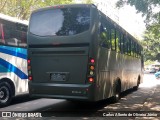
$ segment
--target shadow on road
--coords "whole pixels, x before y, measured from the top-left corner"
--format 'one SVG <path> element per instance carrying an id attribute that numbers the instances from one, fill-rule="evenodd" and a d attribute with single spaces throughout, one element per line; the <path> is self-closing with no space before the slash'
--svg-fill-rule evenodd
<path id="1" fill-rule="evenodd" d="M 30 94 L 23 94 L 25 95 L 20 95 L 13 98 L 12 102 L 9 104 L 12 105 L 17 104 L 30 101 L 37 99 L 38 98 L 32 98 L 28 95 Z"/>
<path id="2" fill-rule="evenodd" d="M 45 109 L 46 110 L 42 109 L 44 117 L 45 116 L 65 117 L 63 116 L 67 117 L 78 117 L 76 116 L 80 117 L 85 116 L 96 117 L 99 113 L 101 117 L 102 113 L 103 109 L 104 110 L 106 106 L 113 104 L 115 103 L 113 103 L 111 98 L 108 99 L 104 100 L 103 100 L 96 102 L 88 102 L 72 101 L 68 101 L 68 100 L 60 102 L 51 106 L 50 107 Z M 135 91 L 133 89 L 129 89 L 131 90 L 128 90 L 122 93 L 121 96 L 124 97 L 133 92 Z"/>

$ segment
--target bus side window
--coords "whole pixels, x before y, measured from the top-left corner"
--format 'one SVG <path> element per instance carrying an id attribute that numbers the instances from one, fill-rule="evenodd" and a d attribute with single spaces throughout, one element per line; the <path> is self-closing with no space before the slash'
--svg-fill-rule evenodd
<path id="1" fill-rule="evenodd" d="M 120 52 L 121 45 L 120 38 L 120 33 L 117 29 L 116 31 L 116 51 L 119 52 Z"/>
<path id="2" fill-rule="evenodd" d="M 26 37 L 26 33 L 22 31 L 16 30 L 17 36 L 17 40 L 18 38 L 19 42 L 18 46 L 22 47 L 26 47 L 27 45 L 27 44 L 26 40 L 27 42 Z"/>
<path id="3" fill-rule="evenodd" d="M 120 50 L 122 54 L 124 51 L 124 36 L 121 32 L 120 38 L 120 42 L 121 46 L 120 44 L 121 47 Z"/>
<path id="4" fill-rule="evenodd" d="M 128 44 L 126 36 L 124 38 L 124 44 L 123 48 L 125 49 L 123 49 L 125 54 L 128 54 Z"/>
<path id="5" fill-rule="evenodd" d="M 101 46 L 109 49 L 110 47 L 109 33 L 109 29 L 107 28 L 107 24 L 103 23 L 103 25 L 101 22 L 100 29 L 100 38 L 102 42 L 101 41 Z"/>
<path id="6" fill-rule="evenodd" d="M 15 36 L 14 32 L 14 28 L 13 24 L 5 24 L 4 27 L 5 39 L 5 43 L 6 45 L 17 46 L 18 44 L 18 40 Z"/>
<path id="7" fill-rule="evenodd" d="M 0 23 L 0 44 L 5 44 L 4 35 L 3 25 L 4 24 Z"/>
<path id="8" fill-rule="evenodd" d="M 131 39 L 128 39 L 128 55 L 131 55 Z"/>
<path id="9" fill-rule="evenodd" d="M 136 41 L 134 45 L 135 49 L 135 57 L 137 57 L 137 45 Z"/>
<path id="10" fill-rule="evenodd" d="M 21 32 L 20 36 L 21 42 L 19 44 L 20 47 L 26 47 L 27 45 L 27 35 L 26 34 L 28 33 L 22 32 Z"/>
<path id="11" fill-rule="evenodd" d="M 15 38 L 9 38 L 11 39 L 6 39 L 6 44 L 9 45 L 14 46 L 18 46 L 19 42 L 19 40 Z"/>
<path id="12" fill-rule="evenodd" d="M 16 27 L 16 35 L 18 36 L 16 36 L 19 41 L 19 42 L 18 46 L 21 47 L 26 47 L 27 45 L 27 36 L 26 38 L 27 34 L 26 36 L 27 32 L 27 26 L 25 26 L 21 24 L 18 24 L 17 22 Z"/>
<path id="13" fill-rule="evenodd" d="M 139 58 L 141 58 L 141 49 L 139 45 L 138 46 L 138 50 Z"/>
<path id="14" fill-rule="evenodd" d="M 111 46 L 112 50 L 116 50 L 116 42 L 115 35 L 116 37 L 115 31 L 116 30 L 112 28 L 111 31 Z"/>
<path id="15" fill-rule="evenodd" d="M 135 57 L 134 56 L 134 44 L 132 43 L 134 43 L 131 39 L 131 56 Z"/>
<path id="16" fill-rule="evenodd" d="M 133 42 L 133 56 L 136 57 L 136 49 L 135 42 Z"/>

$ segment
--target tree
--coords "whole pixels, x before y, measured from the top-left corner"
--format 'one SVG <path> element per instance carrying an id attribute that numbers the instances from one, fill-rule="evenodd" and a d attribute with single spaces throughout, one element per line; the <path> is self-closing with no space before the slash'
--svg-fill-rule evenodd
<path id="1" fill-rule="evenodd" d="M 84 0 L 81 2 L 88 4 L 93 3 L 93 0 Z"/>
<path id="2" fill-rule="evenodd" d="M 73 2 L 73 0 L 0 0 L 0 13 L 1 13 L 12 16 L 12 17 L 16 17 L 23 20 L 27 20 L 29 17 L 32 11 L 39 8 L 47 6 L 52 6 L 58 4 L 68 4 Z"/>
<path id="3" fill-rule="evenodd" d="M 146 20 L 145 21 L 147 30 L 145 31 L 144 40 L 143 39 L 142 44 L 144 47 L 145 61 L 150 60 L 160 60 L 160 27 L 160 0 L 120 0 L 116 3 L 117 7 L 119 7 L 120 8 L 126 4 L 128 4 L 135 7 L 137 11 L 137 12 L 141 12 L 144 15 L 142 16 L 146 16 Z M 155 11 L 156 9 L 156 13 Z"/>
<path id="4" fill-rule="evenodd" d="M 160 32 L 159 34 L 160 30 L 160 24 L 154 24 L 152 25 L 145 31 L 144 40 L 143 39 L 142 44 L 144 47 L 145 60 L 160 60 Z"/>
<path id="5" fill-rule="evenodd" d="M 160 23 L 160 10 L 159 12 L 160 4 L 160 0 L 119 0 L 116 4 L 117 7 L 120 8 L 126 4 L 128 4 L 132 6 L 136 6 L 135 7 L 137 11 L 138 12 L 142 12 L 144 17 L 145 15 L 146 17 L 146 21 L 145 19 L 146 24 L 156 23 Z M 158 12 L 155 12 L 156 11 Z"/>

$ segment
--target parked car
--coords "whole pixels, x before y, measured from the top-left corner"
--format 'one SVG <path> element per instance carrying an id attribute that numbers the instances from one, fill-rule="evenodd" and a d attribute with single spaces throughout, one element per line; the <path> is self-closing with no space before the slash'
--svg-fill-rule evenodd
<path id="1" fill-rule="evenodd" d="M 145 73 L 156 73 L 156 69 L 151 67 L 152 68 L 146 68 L 144 72 Z"/>

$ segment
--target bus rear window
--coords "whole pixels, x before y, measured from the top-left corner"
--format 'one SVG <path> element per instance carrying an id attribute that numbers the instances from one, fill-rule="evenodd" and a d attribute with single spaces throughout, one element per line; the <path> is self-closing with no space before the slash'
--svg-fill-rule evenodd
<path id="1" fill-rule="evenodd" d="M 51 9 L 37 12 L 32 14 L 30 22 L 30 32 L 33 34 L 40 36 L 68 36 L 78 34 L 88 30 L 90 26 L 90 8 L 86 8 L 80 7 L 82 8 L 69 8 L 55 9 Z"/>

